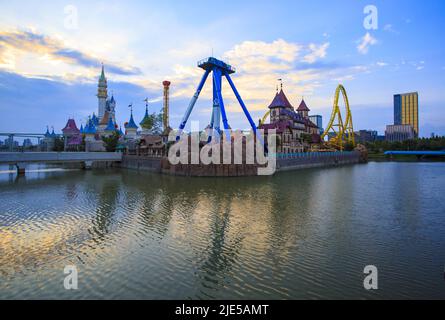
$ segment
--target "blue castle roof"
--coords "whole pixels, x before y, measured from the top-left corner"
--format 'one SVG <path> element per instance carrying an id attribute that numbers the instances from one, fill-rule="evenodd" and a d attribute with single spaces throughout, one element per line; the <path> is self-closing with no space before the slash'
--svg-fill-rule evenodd
<path id="1" fill-rule="evenodd" d="M 104 130 L 105 131 L 115 131 L 116 129 L 116 128 L 111 115 L 110 115 L 107 126 Z"/>
<path id="2" fill-rule="evenodd" d="M 95 114 L 94 112 L 92 118 L 92 119 L 94 126 L 98 126 L 99 124 L 99 119 Z"/>
<path id="3" fill-rule="evenodd" d="M 50 137 L 50 134 L 48 126 L 47 127 L 47 131 L 46 129 L 45 137 Z"/>
<path id="4" fill-rule="evenodd" d="M 80 131 L 80 133 L 84 133 L 84 129 L 83 124 L 81 124 Z"/>
<path id="5" fill-rule="evenodd" d="M 129 121 L 128 124 L 126 124 L 125 128 L 128 129 L 138 129 L 138 127 L 135 122 L 133 116 L 132 112 L 131 111 L 131 116 Z"/>
<path id="6" fill-rule="evenodd" d="M 88 122 L 83 131 L 84 134 L 96 134 L 97 131 L 92 118 L 89 118 Z"/>

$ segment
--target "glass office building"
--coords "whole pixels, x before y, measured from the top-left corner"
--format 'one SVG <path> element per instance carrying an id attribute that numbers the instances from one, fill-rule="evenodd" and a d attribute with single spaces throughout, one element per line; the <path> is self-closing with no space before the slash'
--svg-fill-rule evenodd
<path id="1" fill-rule="evenodd" d="M 413 93 L 399 94 L 394 95 L 394 125 L 411 125 L 413 128 L 416 136 L 419 136 L 419 113 L 418 106 L 419 108 L 418 99 L 418 92 L 411 92 Z"/>

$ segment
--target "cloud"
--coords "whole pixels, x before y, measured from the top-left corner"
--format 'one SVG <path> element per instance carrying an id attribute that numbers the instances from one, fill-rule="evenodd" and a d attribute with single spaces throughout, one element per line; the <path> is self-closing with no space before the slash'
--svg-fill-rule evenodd
<path id="1" fill-rule="evenodd" d="M 66 47 L 63 42 L 57 39 L 30 31 L 15 31 L 11 32 L 0 32 L 0 63 L 4 64 L 8 54 L 16 52 L 20 54 L 29 54 L 36 55 L 43 59 L 47 59 L 53 62 L 62 62 L 71 65 L 91 69 L 96 69 L 102 61 L 101 60 L 86 53 L 75 49 Z M 141 74 L 141 70 L 137 68 L 128 66 L 124 66 L 117 63 L 106 62 L 108 72 L 120 75 L 137 75 Z"/>
<path id="2" fill-rule="evenodd" d="M 308 63 L 311 64 L 315 62 L 320 59 L 325 58 L 327 54 L 327 50 L 330 44 L 331 43 L 325 43 L 318 46 L 315 44 L 311 44 L 309 45 L 310 53 L 304 56 L 303 61 Z"/>
<path id="3" fill-rule="evenodd" d="M 367 54 L 370 46 L 377 44 L 377 39 L 372 36 L 368 31 L 358 42 L 359 43 L 357 47 L 358 52 L 361 54 Z"/>
<path id="4" fill-rule="evenodd" d="M 388 66 L 388 63 L 384 62 L 377 62 L 376 65 L 380 67 L 383 67 Z"/>

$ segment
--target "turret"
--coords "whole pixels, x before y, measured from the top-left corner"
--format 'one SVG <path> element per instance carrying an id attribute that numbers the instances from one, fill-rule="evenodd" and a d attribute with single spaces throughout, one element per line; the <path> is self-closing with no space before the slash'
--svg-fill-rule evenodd
<path id="1" fill-rule="evenodd" d="M 307 106 L 304 100 L 303 98 L 297 110 L 298 114 L 304 118 L 308 118 L 310 109 Z"/>
<path id="2" fill-rule="evenodd" d="M 98 115 L 100 120 L 102 119 L 105 113 L 106 106 L 106 102 L 108 97 L 107 90 L 107 80 L 105 76 L 104 67 L 103 63 L 102 65 L 102 69 L 98 84 L 98 95 L 97 93 L 98 101 Z"/>
<path id="3" fill-rule="evenodd" d="M 138 127 L 135 122 L 133 116 L 132 110 L 131 109 L 131 114 L 129 122 L 125 124 L 125 130 L 126 130 L 125 134 L 127 138 L 135 138 L 137 134 L 137 131 Z"/>

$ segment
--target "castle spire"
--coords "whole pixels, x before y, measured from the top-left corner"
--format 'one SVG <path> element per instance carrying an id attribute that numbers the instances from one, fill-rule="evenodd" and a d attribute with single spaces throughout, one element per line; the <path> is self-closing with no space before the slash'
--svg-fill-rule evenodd
<path id="1" fill-rule="evenodd" d="M 101 74 L 99 79 L 98 86 L 98 91 L 97 96 L 99 101 L 98 102 L 98 111 L 99 119 L 102 119 L 105 113 L 106 103 L 107 97 L 108 99 L 107 86 L 107 80 L 105 76 L 104 65 L 102 64 Z"/>

